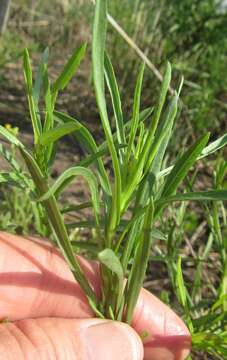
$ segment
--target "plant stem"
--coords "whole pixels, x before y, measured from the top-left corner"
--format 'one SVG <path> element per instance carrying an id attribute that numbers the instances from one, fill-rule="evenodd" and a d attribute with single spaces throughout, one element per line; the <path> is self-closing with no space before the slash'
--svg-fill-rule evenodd
<path id="1" fill-rule="evenodd" d="M 220 288 L 220 296 L 227 294 L 227 273 L 226 250 L 227 250 L 225 242 L 223 239 L 221 229 L 219 218 L 218 209 L 218 205 L 215 201 L 213 204 L 213 220 L 214 232 L 217 238 L 220 249 L 221 257 L 222 262 L 223 266 L 222 278 Z M 227 312 L 227 300 L 226 300 L 224 301 L 223 302 L 223 310 Z"/>
<path id="2" fill-rule="evenodd" d="M 81 287 L 85 293 L 88 299 L 90 305 L 92 305 L 93 309 L 97 307 L 97 300 L 95 294 L 83 273 L 79 264 L 74 254 L 62 216 L 59 209 L 54 194 L 47 199 L 48 200 L 43 201 L 43 205 L 48 215 L 48 219 L 55 234 L 57 242 L 64 255 L 65 258 L 69 265 L 74 277 Z M 48 185 L 46 181 L 43 177 L 38 165 L 31 155 L 26 151 L 24 149 L 20 149 L 22 155 L 25 161 L 29 171 L 38 191 L 38 195 L 41 196 L 45 194 L 49 189 Z"/>

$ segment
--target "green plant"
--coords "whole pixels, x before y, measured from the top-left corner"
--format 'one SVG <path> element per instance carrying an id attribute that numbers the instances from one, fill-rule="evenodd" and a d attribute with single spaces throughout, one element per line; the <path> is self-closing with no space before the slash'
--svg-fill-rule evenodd
<path id="1" fill-rule="evenodd" d="M 0 185 L 1 201 L 0 208 L 1 212 L 0 221 L 0 229 L 8 229 L 12 232 L 19 234 L 27 235 L 35 229 L 35 232 L 42 236 L 47 236 L 49 235 L 47 227 L 45 223 L 43 210 L 41 205 L 34 202 L 31 202 L 29 194 L 29 189 L 25 187 L 25 184 L 17 182 L 20 177 L 20 174 L 23 174 L 24 170 L 15 159 L 17 154 L 15 145 L 11 143 L 10 150 L 8 150 L 0 143 L 0 154 L 10 165 L 14 172 L 1 171 L 0 176 Z M 10 124 L 6 124 L 5 127 L 9 133 L 16 137 L 19 135 L 19 130 L 17 127 L 13 128 Z"/>
<path id="2" fill-rule="evenodd" d="M 1 58 L 0 63 L 0 67 L 2 67 L 8 62 L 12 61 L 12 59 L 18 59 L 21 55 L 22 42 L 20 38 L 19 39 L 18 34 L 17 34 L 7 31 L 4 35 L 0 45 L 0 56 Z"/>
<path id="3" fill-rule="evenodd" d="M 216 186 L 214 190 L 194 192 L 183 187 L 186 177 L 197 161 L 213 153 L 227 144 L 227 134 L 208 145 L 209 134 L 204 135 L 176 158 L 173 165 L 163 169 L 164 159 L 168 145 L 172 135 L 183 80 L 168 102 L 167 93 L 171 79 L 171 67 L 168 62 L 156 107 L 141 110 L 141 97 L 143 77 L 145 68 L 143 64 L 138 72 L 134 95 L 133 108 L 131 117 L 126 117 L 123 113 L 119 89 L 112 64 L 105 50 L 105 43 L 107 22 L 106 15 L 107 0 L 97 0 L 94 21 L 92 51 L 93 76 L 97 104 L 106 140 L 98 147 L 90 131 L 79 121 L 62 112 L 56 111 L 56 100 L 60 91 L 64 90 L 76 71 L 85 53 L 86 45 L 82 45 L 75 51 L 54 83 L 50 84 L 48 73 L 48 50 L 45 50 L 34 84 L 28 50 L 24 50 L 24 73 L 30 114 L 34 135 L 34 145 L 31 152 L 7 129 L 0 125 L 0 134 L 18 149 L 27 166 L 28 172 L 20 171 L 14 162 L 14 157 L 10 155 L 13 171 L 2 174 L 2 177 L 13 184 L 27 189 L 34 203 L 45 211 L 51 233 L 69 265 L 74 276 L 84 291 L 91 306 L 98 316 L 125 321 L 130 324 L 135 306 L 143 283 L 150 254 L 151 245 L 154 238 L 162 239 L 166 236 L 156 228 L 164 215 L 164 210 L 171 204 L 176 202 L 197 201 L 211 202 L 227 200 L 227 191 Z M 84 275 L 74 254 L 74 248 L 69 238 L 68 227 L 79 227 L 79 223 L 64 223 L 65 212 L 90 207 L 93 212 L 93 218 L 82 225 L 95 229 L 97 258 L 101 265 L 102 287 L 102 297 L 98 299 L 91 285 Z M 59 139 L 68 134 L 73 135 L 87 155 L 83 161 L 63 172 L 52 186 L 51 182 L 51 171 L 56 153 L 56 145 Z M 62 208 L 59 198 L 66 186 L 73 181 L 76 176 L 82 176 L 87 183 L 91 194 L 91 200 L 76 207 Z M 187 315 L 189 326 L 190 319 L 181 270 L 181 260 L 177 260 L 173 276 L 179 287 L 179 297 Z M 105 83 L 109 91 L 111 99 L 116 127 L 116 132 L 112 131 L 106 104 Z M 109 175 L 104 165 L 103 156 L 111 160 L 111 171 Z M 46 109 L 41 111 L 41 97 Z M 177 192 L 180 186 L 186 191 Z M 3 150 L 2 155 L 7 159 Z"/>
<path id="4" fill-rule="evenodd" d="M 151 258 L 156 261 L 163 264 L 167 268 L 169 280 L 172 286 L 174 295 L 180 304 L 182 315 L 190 330 L 192 337 L 192 346 L 193 350 L 199 352 L 203 359 L 206 355 L 202 352 L 211 354 L 212 358 L 219 359 L 224 359 L 226 356 L 227 344 L 226 321 L 227 317 L 226 306 L 226 252 L 227 254 L 226 242 L 226 213 L 223 202 L 211 202 L 201 203 L 204 215 L 210 228 L 206 229 L 205 233 L 202 237 L 200 232 L 206 221 L 201 222 L 202 227 L 198 225 L 200 221 L 199 208 L 189 207 L 190 204 L 182 203 L 180 207 L 171 207 L 161 226 L 162 232 L 167 235 L 165 247 L 159 245 L 159 254 Z M 227 188 L 225 180 L 226 174 L 227 164 L 220 155 L 216 165 L 216 169 L 214 175 L 214 187 L 221 189 Z M 189 252 L 185 250 L 185 241 L 188 231 L 186 227 L 187 217 L 192 214 L 196 214 L 197 221 L 193 229 L 190 228 L 191 235 L 187 241 Z M 188 179 L 186 187 L 191 192 L 196 182 L 197 173 L 196 172 Z M 190 218 L 189 223 L 192 228 L 193 222 Z"/>

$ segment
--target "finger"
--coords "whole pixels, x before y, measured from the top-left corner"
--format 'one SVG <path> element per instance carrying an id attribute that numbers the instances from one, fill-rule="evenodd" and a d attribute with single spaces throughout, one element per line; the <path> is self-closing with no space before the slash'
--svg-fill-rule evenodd
<path id="1" fill-rule="evenodd" d="M 21 320 L 14 323 L 0 324 L 0 360 L 47 360 L 62 359 L 73 360 L 77 359 L 84 360 L 143 360 L 143 348 L 141 340 L 135 331 L 125 324 L 117 322 L 94 319 L 78 320 L 71 319 L 47 318 L 35 319 Z"/>
<path id="2" fill-rule="evenodd" d="M 87 303 L 85 295 L 78 284 L 76 283 L 72 274 L 64 260 L 57 250 L 49 242 L 41 240 L 28 239 L 0 232 L 0 319 L 6 316 L 13 320 L 24 318 L 52 316 L 74 318 L 82 318 L 91 316 L 92 312 Z M 86 275 L 95 288 L 98 293 L 99 282 L 97 281 L 98 265 L 96 262 L 91 263 L 81 258 L 79 258 Z"/>
<path id="3" fill-rule="evenodd" d="M 47 317 L 52 316 L 56 317 L 79 318 L 90 317 L 92 314 L 85 297 L 79 286 L 75 282 L 71 272 L 63 259 L 57 250 L 52 247 L 48 242 L 30 240 L 0 232 L 0 244 L 1 248 L 0 265 L 0 318 L 7 317 L 13 320 L 34 317 Z M 184 359 L 190 347 L 190 336 L 186 327 L 180 318 L 170 309 L 154 296 L 146 291 L 142 289 L 135 311 L 133 322 L 133 326 L 140 335 L 145 332 L 149 335 L 144 339 L 146 359 L 161 360 L 156 354 L 162 350 L 163 354 L 163 359 L 175 359 L 179 360 Z M 97 263 L 88 262 L 80 258 L 82 266 L 94 288 L 99 292 L 99 269 Z"/>
<path id="4" fill-rule="evenodd" d="M 187 328 L 181 319 L 167 306 L 156 297 L 144 289 L 142 289 L 139 299 L 135 309 L 132 325 L 139 334 L 146 334 L 143 341 L 144 345 L 145 360 L 181 360 L 186 359 L 189 354 L 191 346 L 191 337 Z"/>

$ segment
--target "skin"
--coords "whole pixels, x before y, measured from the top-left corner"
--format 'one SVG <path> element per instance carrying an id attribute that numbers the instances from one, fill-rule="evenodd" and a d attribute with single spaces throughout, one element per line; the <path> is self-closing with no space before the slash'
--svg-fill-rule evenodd
<path id="1" fill-rule="evenodd" d="M 191 339 L 188 330 L 180 318 L 169 308 L 154 296 L 145 290 L 142 290 L 135 310 L 132 327 L 122 323 L 94 318 L 83 293 L 73 277 L 64 260 L 57 250 L 48 242 L 32 238 L 28 239 L 0 232 L 0 319 L 6 320 L 0 323 L 0 360 L 63 360 L 111 360 L 115 359 L 124 360 L 184 360 L 189 353 Z M 99 265 L 79 257 L 79 261 L 89 280 L 98 295 L 100 292 Z M 144 332 L 148 333 L 142 343 L 140 335 Z"/>

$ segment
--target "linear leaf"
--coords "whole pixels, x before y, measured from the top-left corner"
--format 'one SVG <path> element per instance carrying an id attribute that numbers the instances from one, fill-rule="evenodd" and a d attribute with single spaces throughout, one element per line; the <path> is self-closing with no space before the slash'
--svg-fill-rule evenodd
<path id="1" fill-rule="evenodd" d="M 83 150 L 94 155 L 98 152 L 98 148 L 94 139 L 92 135 L 88 129 L 81 123 L 67 114 L 56 111 L 54 111 L 54 116 L 59 120 L 64 123 L 72 122 L 73 121 L 77 124 L 81 126 L 81 128 L 76 132 L 72 134 L 80 144 Z M 104 190 L 107 194 L 110 194 L 111 192 L 109 181 L 101 158 L 97 158 L 97 163 L 96 161 L 97 168 L 99 172 L 100 180 L 102 186 Z"/>
<path id="2" fill-rule="evenodd" d="M 23 65 L 24 75 L 27 93 L 29 108 L 32 123 L 34 135 L 35 144 L 39 143 L 38 142 L 39 135 L 40 135 L 42 131 L 42 127 L 40 119 L 38 115 L 37 114 L 37 105 L 33 96 L 33 87 L 32 72 L 29 54 L 28 49 L 25 49 L 24 52 L 23 61 Z"/>
<path id="3" fill-rule="evenodd" d="M 96 221 L 92 220 L 83 220 L 85 221 L 80 221 L 68 223 L 66 225 L 67 229 L 94 229 L 96 226 Z M 100 226 L 100 221 L 99 224 Z M 102 223 L 101 224 L 102 226 Z"/>
<path id="4" fill-rule="evenodd" d="M 44 75 L 45 69 L 47 66 L 49 54 L 49 50 L 50 49 L 46 48 L 43 53 L 41 61 L 39 65 L 38 70 L 35 81 L 32 91 L 32 96 L 34 100 L 34 102 L 35 112 L 38 119 L 37 120 L 39 124 L 40 128 L 40 132 L 41 130 L 41 121 L 40 117 L 39 104 L 40 94 L 43 82 Z"/>
<path id="5" fill-rule="evenodd" d="M 84 159 L 79 162 L 79 165 L 82 166 L 88 167 L 90 165 L 101 157 L 108 154 L 109 153 L 108 148 L 103 148 L 103 150 L 97 151 L 98 152 L 93 155 L 90 155 L 88 156 Z M 127 147 L 126 143 L 121 145 L 116 145 L 117 150 L 118 149 L 121 149 Z"/>
<path id="6" fill-rule="evenodd" d="M 1 135 L 6 139 L 12 144 L 20 147 L 24 147 L 24 145 L 9 131 L 4 127 L 0 125 L 0 135 Z"/>
<path id="7" fill-rule="evenodd" d="M 71 241 L 71 243 L 73 247 L 78 248 L 82 250 L 85 250 L 87 253 L 87 251 L 93 254 L 98 255 L 98 253 L 100 250 L 98 246 L 98 245 L 85 241 Z"/>
<path id="8" fill-rule="evenodd" d="M 212 142 L 207 146 L 205 147 L 201 153 L 201 155 L 196 159 L 199 160 L 210 155 L 220 149 L 227 145 L 227 134 L 224 134 L 223 136 Z M 164 169 L 157 174 L 157 177 L 160 178 L 169 174 L 173 168 L 175 166 L 173 165 L 165 169 Z"/>
<path id="9" fill-rule="evenodd" d="M 207 146 L 203 149 L 199 158 L 200 159 L 201 159 L 215 152 L 223 147 L 227 144 L 227 134 L 224 134 L 223 136 L 212 142 Z"/>
<path id="10" fill-rule="evenodd" d="M 176 283 L 181 304 L 182 304 L 184 308 L 186 306 L 187 296 L 185 287 L 183 277 L 181 263 L 181 256 L 179 256 L 177 266 Z"/>
<path id="11" fill-rule="evenodd" d="M 42 145 L 49 145 L 62 137 L 78 130 L 81 128 L 81 125 L 80 125 L 75 122 L 68 122 L 68 123 L 61 125 L 60 125 L 53 129 L 51 129 L 43 133 L 39 138 L 39 143 Z"/>
<path id="12" fill-rule="evenodd" d="M 102 264 L 109 270 L 116 275 L 118 282 L 114 287 L 112 290 L 113 291 L 112 296 L 114 295 L 113 293 L 117 294 L 116 295 L 116 302 L 115 304 L 117 313 L 119 310 L 120 305 L 122 298 L 123 284 L 124 278 L 123 269 L 120 261 L 118 257 L 112 249 L 106 248 L 98 254 L 98 258 L 101 263 Z"/>
<path id="13" fill-rule="evenodd" d="M 116 121 L 116 128 L 117 136 L 119 144 L 124 143 L 125 143 L 124 125 L 123 120 L 123 115 L 121 105 L 121 101 L 120 94 L 118 86 L 113 67 L 109 58 L 107 54 L 105 54 L 105 74 L 107 83 L 111 97 L 114 113 Z"/>
<path id="14" fill-rule="evenodd" d="M 155 239 L 166 241 L 168 239 L 167 235 L 164 234 L 164 233 L 157 229 L 152 229 L 151 232 L 151 237 L 153 237 Z"/>
<path id="15" fill-rule="evenodd" d="M 227 301 L 227 294 L 224 294 L 219 298 L 218 299 L 212 306 L 212 312 L 213 312 L 217 309 L 222 306 L 225 301 Z"/>
<path id="16" fill-rule="evenodd" d="M 164 184 L 162 192 L 160 196 L 159 200 L 170 196 L 174 194 L 180 184 L 184 179 L 191 168 L 194 164 L 209 140 L 209 132 L 200 138 L 179 158 L 168 176 Z M 158 204 L 155 210 L 155 218 L 159 214 L 162 209 L 163 205 Z"/>
<path id="17" fill-rule="evenodd" d="M 43 76 L 44 66 L 47 65 L 49 56 L 49 51 L 48 46 L 44 51 L 42 55 L 41 61 L 39 65 L 37 74 L 34 85 L 33 90 L 33 96 L 36 103 L 38 106 L 40 96 L 40 92 L 42 87 L 43 80 Z"/>
<path id="18" fill-rule="evenodd" d="M 170 132 L 172 128 L 173 124 L 177 111 L 178 95 L 175 94 L 168 107 L 166 111 L 162 122 L 157 130 L 150 149 L 147 149 L 147 154 L 144 153 L 144 148 L 138 159 L 133 166 L 130 173 L 126 187 L 125 187 L 122 199 L 122 203 L 124 207 L 126 207 L 139 182 L 141 186 L 140 187 L 141 195 L 143 199 L 148 193 L 148 187 L 150 192 L 152 191 L 150 184 L 148 184 L 147 180 L 150 168 L 155 157 L 158 153 L 159 149 L 164 149 L 160 146 L 163 145 L 163 141 Z M 145 180 L 141 183 L 142 176 Z"/>
<path id="19" fill-rule="evenodd" d="M 110 270 L 118 276 L 119 281 L 123 283 L 123 270 L 119 259 L 116 255 L 112 249 L 110 249 L 106 248 L 98 254 L 98 258 L 101 263 L 103 264 Z"/>
<path id="20" fill-rule="evenodd" d="M 54 106 L 52 102 L 51 88 L 48 74 L 48 70 L 46 64 L 44 64 L 43 67 L 43 90 L 44 94 L 45 110 L 45 118 L 43 128 L 43 133 L 45 133 L 54 127 L 54 121 L 53 110 Z M 47 148 L 45 150 L 45 161 L 47 165 L 48 163 L 48 168 L 50 168 L 54 161 L 56 153 L 56 147 L 57 147 L 56 143 L 52 142 L 49 143 L 51 144 L 47 144 Z"/>
<path id="21" fill-rule="evenodd" d="M 181 156 L 174 166 L 165 183 L 162 193 L 162 197 L 165 197 L 174 193 L 176 190 L 178 186 L 183 180 L 187 174 L 190 169 L 193 165 L 208 141 L 209 137 L 209 133 L 207 133 L 198 140 Z"/>
<path id="22" fill-rule="evenodd" d="M 21 177 L 16 174 L 17 173 L 11 172 L 6 172 L 2 171 L 4 172 L 0 172 L 0 183 L 5 183 L 16 186 L 22 189 L 26 188 L 25 187 L 25 183 L 24 185 L 22 181 L 21 183 Z"/>
<path id="23" fill-rule="evenodd" d="M 157 159 L 161 161 L 162 154 L 165 150 L 164 139 L 167 139 L 167 134 L 171 132 L 174 120 L 177 112 L 178 95 L 176 92 L 164 114 L 164 118 L 158 128 L 158 126 L 170 83 L 171 77 L 171 67 L 169 63 L 167 63 L 166 69 L 159 97 L 152 120 L 138 158 L 131 170 L 131 174 L 128 178 L 129 180 L 124 191 L 123 199 L 124 207 L 126 207 L 128 202 L 136 187 L 142 179 L 141 176 L 144 171 L 143 180 L 140 184 L 140 189 L 139 191 L 141 200 L 146 197 L 148 198 L 147 194 L 152 192 L 152 186 L 150 183 L 151 176 L 147 174 L 151 171 L 152 163 L 157 154 Z M 154 184 L 155 178 L 152 176 Z"/>
<path id="24" fill-rule="evenodd" d="M 147 108 L 140 112 L 139 122 L 145 122 L 149 117 L 152 113 L 153 112 L 153 108 L 149 107 L 151 108 Z M 106 149 L 108 149 L 108 146 L 107 141 L 104 141 L 100 146 L 99 144 L 98 150 L 100 151 Z M 129 129 L 130 129 L 131 123 L 132 123 L 132 119 L 130 120 L 128 120 L 124 125 L 124 127 L 125 131 Z M 113 139 L 116 147 L 117 145 L 117 132 L 113 133 Z"/>
<path id="25" fill-rule="evenodd" d="M 110 211 L 111 215 L 109 216 L 108 225 L 107 225 L 109 229 L 108 233 L 111 234 L 112 230 L 116 227 L 119 221 L 120 216 L 120 212 L 121 178 L 120 167 L 115 146 L 114 144 L 110 126 L 106 106 L 104 86 L 104 59 L 105 45 L 107 22 L 107 4 L 106 0 L 96 0 L 95 13 L 93 31 L 92 54 L 93 75 L 96 98 L 104 131 L 113 163 L 113 167 L 114 171 L 115 179 L 113 194 L 113 200 Z M 108 242 L 112 240 L 109 238 Z"/>
<path id="26" fill-rule="evenodd" d="M 50 81 L 49 80 L 47 68 L 48 67 L 44 66 L 43 77 L 44 98 L 45 104 L 45 109 L 46 115 L 45 113 L 44 131 L 46 131 L 52 128 L 53 126 L 53 107 L 51 93 Z"/>
<path id="27" fill-rule="evenodd" d="M 33 86 L 32 73 L 31 66 L 29 53 L 27 48 L 25 49 L 24 50 L 24 59 L 23 57 L 24 73 L 25 79 L 28 92 L 32 92 L 32 84 Z"/>
<path id="28" fill-rule="evenodd" d="M 139 122 L 144 122 L 150 117 L 154 110 L 154 107 L 148 107 L 150 108 L 146 108 L 140 112 L 139 117 Z M 131 125 L 131 120 L 127 122 L 126 123 L 125 125 L 126 127 Z"/>
<path id="29" fill-rule="evenodd" d="M 144 62 L 141 66 L 137 79 L 135 91 L 134 95 L 133 110 L 132 123 L 131 123 L 127 152 L 127 161 L 128 161 L 131 155 L 132 148 L 135 138 L 138 127 L 139 122 L 140 104 L 141 95 L 143 78 L 145 66 Z"/>
<path id="30" fill-rule="evenodd" d="M 171 76 L 171 66 L 169 62 L 167 62 L 166 68 L 159 96 L 158 102 L 155 108 L 154 115 L 153 114 L 151 125 L 150 125 L 148 137 L 144 146 L 143 152 L 143 156 L 146 156 L 147 153 L 150 148 L 157 128 L 164 105 L 169 87 L 170 86 Z"/>
<path id="31" fill-rule="evenodd" d="M 52 89 L 52 93 L 56 93 L 59 91 L 64 89 L 70 81 L 73 76 L 77 70 L 80 64 L 80 63 L 84 56 L 86 51 L 86 43 L 84 43 L 77 49 L 74 52 L 64 67 L 63 71 L 54 83 Z"/>
<path id="32" fill-rule="evenodd" d="M 134 308 L 137 302 L 140 291 L 143 284 L 144 279 L 150 254 L 150 249 L 152 241 L 152 237 L 150 235 L 151 228 L 153 220 L 154 209 L 154 205 L 152 200 L 151 200 L 146 212 L 144 219 L 142 230 L 140 236 L 140 240 L 137 246 L 136 252 L 133 261 L 132 269 L 131 269 L 127 285 L 125 297 L 126 301 L 126 322 L 130 324 L 132 319 Z"/>
<path id="33" fill-rule="evenodd" d="M 156 182 L 157 175 L 160 171 L 166 150 L 170 140 L 173 128 L 174 120 L 176 115 L 175 110 L 177 111 L 177 102 L 174 104 L 176 98 L 178 101 L 178 97 L 173 99 L 170 104 L 157 130 L 155 137 L 157 137 L 158 141 L 156 141 L 156 150 L 153 144 L 153 155 L 151 150 L 150 155 L 151 165 L 147 166 L 147 173 L 142 181 L 139 186 L 138 195 L 140 192 L 140 199 L 137 200 L 143 205 L 148 197 L 154 194 L 154 186 Z"/>
<path id="34" fill-rule="evenodd" d="M 23 172 L 23 170 L 16 160 L 15 160 L 13 155 L 11 152 L 4 148 L 2 144 L 0 142 L 0 155 L 4 157 L 4 158 L 14 170 L 14 172 L 20 179 L 20 184 L 23 184 L 20 186 L 24 186 L 25 184 L 26 188 L 34 189 L 33 188 L 30 178 L 28 176 L 28 174 Z M 23 146 L 21 143 L 21 147 Z"/>
<path id="35" fill-rule="evenodd" d="M 76 205 L 68 205 L 62 208 L 61 211 L 62 214 L 70 212 L 76 211 L 76 212 L 87 208 L 91 208 L 92 207 L 92 203 L 89 201 L 90 202 L 86 202 Z"/>
<path id="36" fill-rule="evenodd" d="M 147 209 L 142 207 L 141 208 L 137 208 L 137 210 L 133 217 L 128 221 L 121 221 L 122 227 L 122 232 L 117 242 L 116 246 L 115 251 L 118 251 L 120 246 L 127 235 L 128 235 L 128 238 L 124 246 L 123 252 L 121 260 L 124 272 L 126 271 L 129 259 L 134 246 L 135 240 L 139 231 L 139 225 L 138 225 L 145 213 Z"/>
<path id="37" fill-rule="evenodd" d="M 22 170 L 20 166 L 16 160 L 14 158 L 12 153 L 3 147 L 3 146 L 0 142 L 0 154 L 11 166 L 16 172 L 21 172 Z"/>
<path id="38" fill-rule="evenodd" d="M 212 191 L 196 192 L 178 194 L 166 198 L 162 198 L 157 201 L 157 205 L 158 205 L 179 201 L 227 201 L 227 190 L 210 190 Z"/>
<path id="39" fill-rule="evenodd" d="M 161 123 L 156 132 L 155 137 L 150 149 L 146 165 L 146 169 L 145 172 L 151 170 L 151 166 L 155 157 L 157 156 L 156 161 L 157 163 L 157 161 L 161 162 L 162 161 L 167 144 L 170 137 L 174 122 L 177 112 L 178 101 L 179 99 L 177 94 L 175 94 L 171 100 L 169 105 L 164 115 L 163 121 L 161 121 Z"/>
<path id="40" fill-rule="evenodd" d="M 91 170 L 86 168 L 77 166 L 78 167 L 72 167 L 63 172 L 49 190 L 49 191 L 40 198 L 39 197 L 38 201 L 44 201 L 51 197 L 53 195 L 57 193 L 59 195 L 65 188 L 69 183 L 73 181 L 76 176 L 82 176 L 86 180 L 88 184 L 90 189 L 93 206 L 94 213 L 96 220 L 97 225 L 99 221 L 98 217 L 99 211 L 99 203 L 98 184 L 96 179 Z"/>

